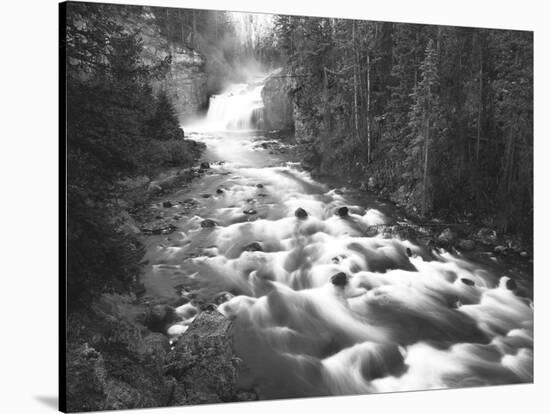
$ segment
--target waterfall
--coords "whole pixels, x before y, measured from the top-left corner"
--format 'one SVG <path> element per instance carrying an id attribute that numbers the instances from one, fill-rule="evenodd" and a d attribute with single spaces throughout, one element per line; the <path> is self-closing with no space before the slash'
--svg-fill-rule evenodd
<path id="1" fill-rule="evenodd" d="M 263 116 L 263 104 L 261 96 L 261 91 L 264 85 L 262 81 L 250 84 L 244 83 L 231 85 L 222 93 L 217 95 L 213 95 L 210 100 L 206 121 L 210 128 L 218 130 L 245 130 L 256 129 L 261 126 L 261 120 Z"/>

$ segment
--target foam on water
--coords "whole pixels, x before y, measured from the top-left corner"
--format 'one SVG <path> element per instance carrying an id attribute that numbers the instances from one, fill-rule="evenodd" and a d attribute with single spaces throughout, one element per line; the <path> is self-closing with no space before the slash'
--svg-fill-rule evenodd
<path id="1" fill-rule="evenodd" d="M 533 305 L 530 293 L 508 290 L 505 285 L 511 273 L 444 251 L 431 251 L 409 240 L 367 235 L 369 227 L 396 222 L 376 205 L 349 199 L 345 192 L 331 190 L 291 163 L 266 166 L 273 158 L 253 141 L 258 138 L 250 134 L 220 135 L 203 132 L 195 137 L 206 143 L 213 159 L 227 161 L 222 165 L 213 165 L 210 173 L 181 193 L 183 197 L 195 197 L 199 202 L 194 215 L 187 216 L 182 222 L 183 233 L 172 238 L 173 245 L 153 251 L 147 282 L 150 286 L 183 284 L 210 302 L 224 291 L 232 298 L 217 308 L 234 322 L 234 347 L 248 369 L 248 374 L 241 377 L 242 387 L 256 388 L 261 398 L 272 398 L 379 392 L 523 382 L 533 379 Z M 175 337 L 184 332 L 197 310 L 187 303 L 176 310 L 182 321 L 170 328 L 169 333 Z M 238 95 L 239 89 L 258 94 L 257 85 L 253 88 L 237 87 L 215 104 L 241 99 L 250 107 L 252 98 Z M 241 125 L 241 109 L 236 108 L 229 118 L 219 115 L 207 121 Z M 336 287 L 330 278 L 340 272 L 346 273 L 348 283 Z M 202 228 L 201 223 L 206 217 L 218 223 L 214 228 Z M 348 206 L 349 215 L 342 217 L 334 213 L 341 206 Z M 296 208 L 303 208 L 309 214 L 306 219 L 295 217 Z M 215 193 L 210 198 L 200 198 L 203 192 Z"/>

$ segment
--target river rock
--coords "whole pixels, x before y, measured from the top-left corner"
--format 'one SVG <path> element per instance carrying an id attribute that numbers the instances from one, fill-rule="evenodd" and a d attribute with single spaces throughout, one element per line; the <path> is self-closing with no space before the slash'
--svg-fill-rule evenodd
<path id="1" fill-rule="evenodd" d="M 344 206 L 337 209 L 336 214 L 341 217 L 343 218 L 348 217 L 349 210 L 348 207 Z"/>
<path id="2" fill-rule="evenodd" d="M 333 285 L 340 287 L 346 286 L 348 282 L 348 278 L 347 275 L 343 272 L 339 272 L 331 277 L 330 280 Z"/>
<path id="3" fill-rule="evenodd" d="M 369 177 L 367 185 L 368 189 L 371 191 L 375 190 L 377 185 L 376 180 L 373 176 Z"/>
<path id="4" fill-rule="evenodd" d="M 506 252 L 507 248 L 505 246 L 499 245 L 494 248 L 494 252 L 498 254 L 504 254 Z"/>
<path id="5" fill-rule="evenodd" d="M 506 282 L 506 288 L 513 291 L 517 289 L 517 283 L 512 279 L 508 279 Z"/>
<path id="6" fill-rule="evenodd" d="M 473 240 L 467 239 L 459 239 L 457 243 L 457 247 L 462 250 L 469 251 L 473 250 L 475 247 L 475 243 Z"/>
<path id="7" fill-rule="evenodd" d="M 210 219 L 206 219 L 201 222 L 201 227 L 204 228 L 212 228 L 216 226 L 216 222 Z"/>
<path id="8" fill-rule="evenodd" d="M 255 242 L 251 243 L 244 248 L 244 251 L 254 252 L 257 251 L 263 251 L 263 249 L 260 243 L 258 242 Z"/>
<path id="9" fill-rule="evenodd" d="M 305 219 L 308 217 L 308 213 L 302 208 L 297 208 L 295 212 L 295 216 L 300 219 Z"/>
<path id="10" fill-rule="evenodd" d="M 219 306 L 220 305 L 230 300 L 235 296 L 229 292 L 221 292 L 214 297 L 214 303 Z"/>
<path id="11" fill-rule="evenodd" d="M 452 244 L 456 239 L 456 233 L 453 232 L 450 228 L 446 228 L 440 233 L 438 237 L 438 241 L 443 243 Z"/>
<path id="12" fill-rule="evenodd" d="M 187 330 L 179 339 L 173 350 L 166 357 L 165 373 L 175 378 L 177 382 L 173 396 L 173 405 L 180 405 L 214 403 L 233 400 L 236 394 L 237 372 L 237 360 L 232 351 L 231 329 L 232 323 L 217 311 L 207 311 L 201 313 L 196 317 Z"/>
<path id="13" fill-rule="evenodd" d="M 475 282 L 470 279 L 465 278 L 461 278 L 460 281 L 464 284 L 468 286 L 474 286 L 475 284 Z"/>
<path id="14" fill-rule="evenodd" d="M 168 325 L 176 321 L 176 317 L 175 310 L 171 306 L 165 305 L 155 305 L 149 309 L 148 313 L 145 317 L 144 323 L 151 331 L 156 332 L 164 333 Z"/>
<path id="15" fill-rule="evenodd" d="M 497 242 L 497 236 L 496 231 L 493 230 L 488 228 L 481 228 L 477 233 L 477 237 L 480 241 L 481 242 L 485 244 L 493 244 Z"/>

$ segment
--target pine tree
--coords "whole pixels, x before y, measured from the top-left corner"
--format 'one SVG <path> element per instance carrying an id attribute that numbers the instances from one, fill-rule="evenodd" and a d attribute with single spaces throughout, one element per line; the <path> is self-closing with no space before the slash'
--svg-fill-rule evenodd
<path id="1" fill-rule="evenodd" d="M 440 138 L 441 109 L 438 95 L 439 79 L 437 63 L 437 53 L 432 40 L 430 39 L 426 48 L 425 57 L 420 67 L 420 81 L 414 89 L 411 95 L 413 102 L 409 115 L 409 122 L 411 142 L 409 146 L 410 153 L 409 158 L 409 166 L 414 172 L 416 179 L 421 178 L 421 210 L 424 214 L 431 211 L 433 198 L 430 171 L 431 145 Z"/>

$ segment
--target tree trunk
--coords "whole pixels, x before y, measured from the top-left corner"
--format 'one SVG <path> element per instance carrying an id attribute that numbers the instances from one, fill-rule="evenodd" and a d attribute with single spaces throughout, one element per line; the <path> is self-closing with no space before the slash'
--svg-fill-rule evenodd
<path id="1" fill-rule="evenodd" d="M 353 70 L 353 74 L 354 96 L 354 113 L 355 135 L 358 142 L 359 140 L 359 122 L 358 111 L 358 107 L 357 76 L 357 66 L 355 63 Z M 355 35 L 355 21 L 353 21 L 352 26 L 352 35 L 353 55 L 355 61 L 356 59 L 356 52 Z"/>
<path id="2" fill-rule="evenodd" d="M 367 52 L 367 93 L 366 112 L 367 126 L 366 124 L 367 132 L 367 162 L 370 163 L 371 161 L 371 139 L 370 116 L 370 57 Z"/>
<path id="3" fill-rule="evenodd" d="M 427 213 L 428 209 L 428 172 L 429 160 L 428 162 L 429 150 L 430 129 L 429 120 L 429 116 L 430 115 L 426 116 L 425 137 L 424 159 L 423 178 L 423 213 Z"/>
<path id="4" fill-rule="evenodd" d="M 193 48 L 196 48 L 196 35 L 197 31 L 196 26 L 196 12 L 194 9 L 192 12 L 192 44 Z"/>
<path id="5" fill-rule="evenodd" d="M 479 159 L 480 144 L 481 130 L 481 122 L 483 103 L 483 85 L 482 81 L 483 73 L 483 57 L 482 53 L 481 44 L 480 45 L 480 57 L 479 66 L 480 64 L 479 71 L 479 105 L 478 109 L 477 128 L 476 154 L 476 166 L 478 165 Z"/>

